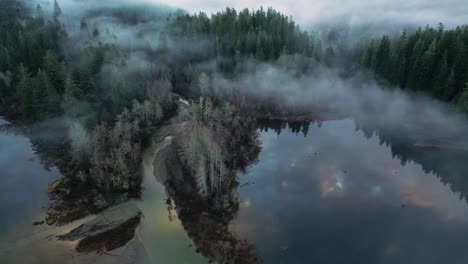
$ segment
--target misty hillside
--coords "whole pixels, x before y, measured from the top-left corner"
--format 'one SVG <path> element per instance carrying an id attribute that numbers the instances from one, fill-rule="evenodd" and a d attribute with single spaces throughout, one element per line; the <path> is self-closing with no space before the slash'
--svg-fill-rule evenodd
<path id="1" fill-rule="evenodd" d="M 34 226 L 49 225 L 58 241 L 74 241 L 77 253 L 104 253 L 124 250 L 139 237 L 148 248 L 162 241 L 145 240 L 144 230 L 151 230 L 143 216 L 152 214 L 145 202 L 157 196 L 165 218 L 180 224 L 175 230 L 181 230 L 195 252 L 207 260 L 221 263 L 303 263 L 310 252 L 302 242 L 316 237 L 314 259 L 319 263 L 343 263 L 345 256 L 364 251 L 367 262 L 357 258 L 350 263 L 422 263 L 423 257 L 410 262 L 412 247 L 398 240 L 386 248 L 370 249 L 381 233 L 386 214 L 406 221 L 397 209 L 414 209 L 408 226 L 423 215 L 442 212 L 464 223 L 466 158 L 468 149 L 468 25 L 443 24 L 435 21 L 428 25 L 399 21 L 386 25 L 356 20 L 344 26 L 345 16 L 330 21 L 330 14 L 306 19 L 301 11 L 299 24 L 292 15 L 267 7 L 235 9 L 227 7 L 212 13 L 202 10 L 193 11 L 192 5 L 176 7 L 153 2 L 53 0 L 1 0 L 0 9 L 0 135 L 27 139 L 31 162 L 60 177 L 46 184 L 47 207 Z M 300 237 L 308 232 L 288 224 L 316 218 L 317 224 L 337 231 L 342 225 L 326 217 L 349 219 L 350 234 L 362 229 L 362 223 L 372 224 L 369 239 L 359 244 L 333 236 L 328 237 L 316 230 L 308 237 Z M 5 252 L 0 249 L 0 260 L 18 261 L 16 250 L 25 249 L 6 240 Z M 0 138 L 0 164 L 17 164 L 7 161 L 7 150 L 15 144 Z M 450 195 L 459 197 L 449 209 L 436 207 Z M 273 221 L 270 217 L 276 213 L 277 206 L 292 213 L 279 215 L 292 218 Z M 284 198 L 270 205 L 272 193 L 284 191 Z M 268 209 L 251 212 L 251 201 L 257 201 Z M 86 220 L 91 214 L 95 219 L 73 228 L 59 229 Z M 458 234 L 441 238 L 454 243 L 463 239 Z M 300 175 L 296 178 L 285 178 L 275 185 L 282 175 Z M 452 226 L 437 218 L 448 232 Z M 156 179 L 160 190 L 147 182 Z M 400 233 L 409 234 L 405 227 L 398 226 Z M 386 8 L 386 3 L 375 3 L 376 8 Z M 343 255 L 332 255 L 335 250 L 343 249 Z M 392 16 L 382 12 L 382 19 L 389 20 Z M 266 226 L 251 224 L 256 218 Z M 356 218 L 361 207 L 368 211 Z M 306 197 L 296 201 L 295 192 Z M 431 8 L 442 10 L 439 6 L 426 3 Z M 274 244 L 280 249 L 265 251 Z M 91 262 L 99 257 L 88 255 Z M 318 20 L 311 25 L 303 21 Z M 302 204 L 318 200 L 317 204 Z M 125 251 L 122 256 L 134 255 Z"/>

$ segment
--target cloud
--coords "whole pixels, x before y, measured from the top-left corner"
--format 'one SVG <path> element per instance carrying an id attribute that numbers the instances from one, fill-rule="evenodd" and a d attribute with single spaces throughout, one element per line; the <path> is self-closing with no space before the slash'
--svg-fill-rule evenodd
<path id="1" fill-rule="evenodd" d="M 249 62 L 242 68 L 247 69 L 243 75 L 235 80 L 222 78 L 218 74 L 213 81 L 213 85 L 219 89 L 227 91 L 240 90 L 250 98 L 275 99 L 278 108 L 286 114 L 290 111 L 296 111 L 331 112 L 351 117 L 361 125 L 384 131 L 390 134 L 399 135 L 403 133 L 413 141 L 425 145 L 452 146 L 450 147 L 468 149 L 468 142 L 465 136 L 468 129 L 464 117 L 460 114 L 450 110 L 446 105 L 421 94 L 414 94 L 403 91 L 395 87 L 383 87 L 371 75 L 363 73 L 356 73 L 352 78 L 342 78 L 338 70 L 316 65 L 311 73 L 303 75 L 298 75 L 300 66 L 285 66 Z"/>

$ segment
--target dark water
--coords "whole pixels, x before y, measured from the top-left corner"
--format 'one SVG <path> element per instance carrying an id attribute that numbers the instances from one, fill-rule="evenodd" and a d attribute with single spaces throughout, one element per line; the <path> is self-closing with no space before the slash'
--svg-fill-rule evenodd
<path id="1" fill-rule="evenodd" d="M 258 162 L 243 175 L 239 176 L 240 186 L 237 190 L 241 206 L 229 227 L 236 237 L 256 246 L 256 253 L 267 263 L 438 263 L 468 263 L 468 152 L 463 150 L 431 147 L 371 130 L 358 130 L 352 120 L 341 120 L 305 125 L 298 124 L 288 127 L 281 123 L 273 124 L 274 129 L 259 131 L 263 148 Z M 38 247 L 38 241 L 47 241 L 47 233 L 43 232 L 45 225 L 33 226 L 31 222 L 44 219 L 48 202 L 47 185 L 61 176 L 56 169 L 46 170 L 40 163 L 32 148 L 30 141 L 24 136 L 0 132 L 0 174 L 2 181 L 0 188 L 0 263 L 50 263 L 44 259 L 62 258 L 64 262 L 74 260 L 65 254 L 73 248 Z M 155 184 L 150 155 L 143 165 L 145 173 L 143 198 L 139 205 L 145 215 L 138 233 L 152 263 L 207 263 L 205 259 L 194 250 L 201 245 L 189 240 L 195 236 L 187 234 L 187 227 L 200 225 L 203 221 L 197 218 L 195 223 L 170 219 L 165 203 L 166 194 L 162 185 Z M 192 232 L 211 234 L 202 228 L 215 226 L 206 223 L 199 228 L 191 228 Z M 213 245 L 204 245 L 211 249 L 217 248 L 218 240 L 213 239 Z M 35 257 L 51 255 L 42 259 Z"/>
<path id="2" fill-rule="evenodd" d="M 420 147 L 386 141 L 386 139 L 356 129 L 353 121 L 326 121 L 321 125 L 311 124 L 306 135 L 293 133 L 288 129 L 283 129 L 279 135 L 273 130 L 260 132 L 263 148 L 257 164 L 239 178 L 242 186 L 239 190 L 241 204 L 238 214 L 231 227 L 239 236 L 256 245 L 258 253 L 266 263 L 450 263 L 468 263 L 468 208 L 465 196 L 468 184 L 468 175 L 466 153 Z"/>
<path id="3" fill-rule="evenodd" d="M 45 217 L 46 208 L 48 204 L 48 197 L 47 190 L 48 184 L 60 177 L 59 172 L 53 168 L 49 171 L 44 168 L 37 157 L 34 153 L 29 139 L 23 136 L 5 132 L 0 132 L 0 178 L 1 178 L 0 191 L 0 263 L 5 255 L 10 255 L 13 249 L 23 244 L 35 232 L 42 229 L 42 226 L 33 226 L 32 222 L 43 220 Z M 0 118 L 0 126 L 7 123 Z"/>

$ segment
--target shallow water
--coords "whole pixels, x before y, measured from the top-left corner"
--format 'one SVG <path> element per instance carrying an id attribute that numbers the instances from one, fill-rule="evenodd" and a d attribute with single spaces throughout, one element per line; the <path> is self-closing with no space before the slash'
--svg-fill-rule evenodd
<path id="1" fill-rule="evenodd" d="M 58 170 L 53 168 L 49 171 L 44 168 L 33 151 L 29 139 L 20 135 L 16 135 L 4 132 L 0 132 L 0 175 L 2 184 L 0 186 L 0 263 L 4 259 L 8 259 L 13 255 L 16 248 L 27 246 L 29 239 L 35 234 L 44 230 L 46 226 L 32 226 L 33 221 L 41 221 L 45 219 L 48 202 L 48 197 L 47 190 L 48 184 L 60 177 Z M 0 118 L 0 125 L 8 123 Z"/>
<path id="2" fill-rule="evenodd" d="M 295 126 L 276 125 L 275 130 L 259 131 L 263 147 L 258 163 L 239 176 L 240 187 L 238 188 L 240 207 L 229 228 L 241 238 L 256 246 L 258 255 L 267 263 L 468 263 L 466 247 L 468 243 L 468 207 L 466 199 L 468 192 L 468 178 L 465 178 L 467 153 L 463 151 L 424 147 L 404 141 L 392 141 L 387 137 L 373 135 L 368 131 L 357 130 L 353 120 L 341 120 L 312 124 L 305 129 Z M 41 244 L 47 240 L 48 230 L 46 225 L 33 226 L 32 222 L 44 219 L 48 202 L 47 185 L 61 176 L 56 169 L 45 170 L 34 153 L 30 141 L 26 137 L 2 132 L 0 136 L 0 174 L 3 183 L 0 187 L 0 263 L 47 263 L 56 258 L 72 263 L 73 245 Z M 174 209 L 168 210 L 164 186 L 157 181 L 152 168 L 153 150 L 149 149 L 144 156 L 143 168 L 144 172 L 142 200 L 137 202 L 144 216 L 136 235 L 144 246 L 149 263 L 207 263 L 206 259 L 194 251 L 196 247 L 184 228 Z"/>
<path id="3" fill-rule="evenodd" d="M 454 177 L 461 174 L 441 175 L 426 173 L 422 166 L 440 168 L 439 172 L 449 172 L 441 164 L 419 164 L 410 161 L 406 162 L 403 154 L 396 145 L 392 147 L 380 144 L 381 138 L 367 134 L 355 128 L 354 121 L 342 120 L 310 125 L 307 137 L 284 128 L 279 135 L 273 130 L 260 132 L 263 147 L 258 163 L 240 177 L 240 209 L 231 227 L 239 236 L 256 245 L 258 253 L 266 263 L 462 263 L 468 263 L 468 235 L 468 208 L 466 200 L 459 197 L 465 196 L 468 179 Z M 417 160 L 427 160 L 444 154 L 436 149 L 429 149 L 429 154 Z M 461 169 L 452 167 L 453 173 Z M 445 186 L 441 181 L 449 183 Z"/>
<path id="4" fill-rule="evenodd" d="M 156 177 L 153 172 L 153 156 L 154 149 L 150 148 L 144 153 L 143 168 L 143 191 L 141 200 L 138 205 L 142 211 L 143 215 L 140 226 L 137 232 L 139 237 L 145 248 L 146 254 L 150 263 L 178 263 L 182 264 L 187 263 L 193 264 L 200 263 L 208 263 L 200 254 L 195 252 L 195 247 L 185 231 L 180 220 L 177 218 L 177 213 L 174 209 L 168 210 L 168 206 L 166 202 L 167 196 L 163 185 L 157 181 Z"/>

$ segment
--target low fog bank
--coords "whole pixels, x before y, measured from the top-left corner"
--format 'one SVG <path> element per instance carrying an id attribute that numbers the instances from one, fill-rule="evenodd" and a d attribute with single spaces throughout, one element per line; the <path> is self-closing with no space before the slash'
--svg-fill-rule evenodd
<path id="1" fill-rule="evenodd" d="M 176 5 L 191 12 L 206 11 L 210 12 L 230 6 L 242 8 L 249 7 L 272 6 L 298 19 L 301 25 L 313 25 L 323 30 L 330 30 L 328 34 L 322 41 L 338 45 L 337 41 L 349 43 L 372 31 L 374 27 L 384 27 L 387 31 L 399 32 L 403 24 L 419 26 L 432 22 L 442 22 L 451 27 L 468 21 L 468 5 L 458 0 L 452 0 L 441 3 L 429 3 L 425 1 L 415 1 L 408 3 L 403 1 L 362 3 L 358 1 L 351 1 L 344 3 L 337 1 L 299 2 L 286 6 L 283 1 L 263 2 L 252 4 L 241 1 L 207 1 L 200 5 L 185 1 L 170 2 L 145 0 L 92 1 L 88 0 L 63 0 L 59 2 L 63 12 L 62 19 L 69 33 L 72 44 L 79 50 L 85 44 L 94 42 L 113 43 L 129 53 L 117 58 L 125 60 L 125 64 L 120 64 L 115 60 L 104 68 L 102 77 L 111 76 L 114 68 L 119 68 L 121 80 L 127 77 L 138 78 L 139 72 L 146 76 L 159 67 L 158 56 L 150 56 L 160 44 L 160 32 L 164 31 L 167 16 L 176 11 L 165 4 Z M 294 58 L 280 58 L 276 63 L 262 63 L 251 60 L 244 63 L 241 68 L 243 73 L 235 79 L 225 77 L 217 71 L 215 62 L 209 61 L 193 65 L 193 72 L 208 72 L 214 89 L 230 93 L 239 92 L 245 96 L 251 96 L 261 98 L 273 98 L 286 107 L 340 112 L 353 118 L 360 125 L 383 130 L 390 133 L 400 134 L 404 133 L 418 141 L 437 143 L 449 141 L 459 145 L 468 146 L 463 136 L 468 130 L 465 118 L 445 105 L 420 94 L 410 94 L 397 88 L 384 87 L 376 81 L 372 74 L 364 73 L 353 73 L 351 77 L 343 77 L 342 69 L 327 67 L 298 55 Z M 189 53 L 199 54 L 206 53 L 209 46 L 209 41 L 188 42 L 169 38 L 167 44 L 169 57 L 173 60 L 182 60 Z M 47 11 L 52 9 L 52 1 L 39 0 Z M 311 69 L 305 74 L 299 61 L 305 62 Z M 86 18 L 87 28 L 83 29 L 80 20 Z M 306 13 L 299 10 L 309 10 L 303 6 L 313 7 Z M 98 32 L 97 36 L 92 36 L 95 28 Z M 111 86 L 109 90 L 115 92 Z"/>
<path id="2" fill-rule="evenodd" d="M 261 98 L 276 98 L 276 101 L 284 103 L 288 107 L 298 109 L 313 109 L 313 111 L 330 111 L 342 116 L 348 116 L 354 120 L 358 126 L 376 130 L 382 133 L 408 137 L 418 144 L 440 146 L 450 146 L 460 148 L 468 148 L 468 141 L 465 136 L 468 131 L 466 123 L 466 117 L 447 105 L 432 99 L 423 94 L 415 94 L 404 92 L 398 88 L 384 87 L 369 73 L 357 73 L 349 78 L 341 77 L 338 70 L 319 66 L 310 74 L 298 76 L 297 71 L 293 68 L 286 69 L 282 66 L 269 64 L 256 64 L 256 69 L 235 80 L 223 78 L 218 75 L 213 79 L 213 87 L 230 91 L 238 89 L 248 94 Z"/>
<path id="3" fill-rule="evenodd" d="M 163 30 L 168 16 L 176 11 L 176 9 L 162 4 L 158 4 L 142 0 L 102 0 L 98 1 L 90 0 L 58 0 L 62 12 L 60 20 L 65 27 L 69 35 L 72 50 L 76 50 L 84 45 L 94 42 L 100 42 L 116 44 L 122 48 L 131 49 L 153 49 L 157 47 L 159 43 L 159 33 Z M 53 0 L 25 0 L 33 7 L 40 4 L 45 13 L 50 15 L 53 9 Z"/>
<path id="4" fill-rule="evenodd" d="M 233 7 L 239 10 L 243 8 L 255 9 L 271 7 L 293 17 L 301 26 L 307 29 L 326 31 L 336 28 L 350 28 L 355 35 L 361 36 L 375 34 L 390 34 L 405 27 L 414 28 L 427 25 L 436 26 L 439 22 L 444 24 L 448 27 L 453 27 L 466 23 L 468 19 L 468 3 L 463 0 L 448 0 L 443 2 L 431 0 L 417 0 L 409 1 L 399 0 L 393 1 L 381 0 L 373 1 L 351 0 L 347 1 L 333 0 L 320 0 L 310 1 L 304 0 L 290 1 L 278 0 L 268 1 L 264 0 L 254 1 L 237 0 L 219 1 L 214 0 L 201 2 L 186 0 L 139 0 L 148 3 L 165 4 L 186 10 L 191 13 L 202 11 L 209 13 L 214 13 L 222 10 L 227 7 Z"/>

